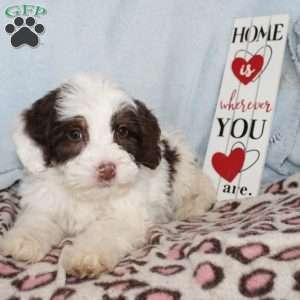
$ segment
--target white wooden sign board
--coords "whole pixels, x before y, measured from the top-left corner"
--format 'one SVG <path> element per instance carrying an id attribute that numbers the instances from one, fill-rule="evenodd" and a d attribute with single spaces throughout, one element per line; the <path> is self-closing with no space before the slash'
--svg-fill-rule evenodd
<path id="1" fill-rule="evenodd" d="M 265 161 L 272 120 L 279 83 L 287 35 L 288 21 L 288 15 L 276 15 L 272 16 L 236 19 L 231 38 L 231 43 L 224 74 L 204 164 L 204 170 L 212 179 L 217 189 L 218 200 L 256 196 L 259 188 Z"/>

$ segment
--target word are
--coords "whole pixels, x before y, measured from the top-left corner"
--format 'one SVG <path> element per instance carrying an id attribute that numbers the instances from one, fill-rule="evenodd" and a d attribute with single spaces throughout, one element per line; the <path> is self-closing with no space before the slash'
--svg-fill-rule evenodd
<path id="1" fill-rule="evenodd" d="M 232 186 L 228 184 L 225 184 L 223 188 L 223 192 L 225 193 L 229 193 L 234 194 L 238 193 L 243 196 L 250 196 L 253 194 L 249 193 L 247 195 L 248 189 L 246 186 L 239 187 L 235 185 Z"/>

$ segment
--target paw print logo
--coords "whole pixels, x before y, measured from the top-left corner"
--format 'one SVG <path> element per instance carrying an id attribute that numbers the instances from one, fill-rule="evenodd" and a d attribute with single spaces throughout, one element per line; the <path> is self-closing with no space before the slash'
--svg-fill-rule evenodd
<path id="1" fill-rule="evenodd" d="M 16 17 L 14 21 L 14 24 L 7 24 L 5 28 L 5 31 L 9 34 L 11 34 L 11 43 L 13 47 L 18 47 L 21 45 L 26 44 L 32 47 L 34 47 L 38 45 L 39 41 L 39 34 L 43 33 L 44 31 L 44 26 L 41 24 L 34 24 L 36 23 L 34 18 L 30 17 L 26 18 L 25 23 L 24 25 L 24 19 L 21 17 Z"/>

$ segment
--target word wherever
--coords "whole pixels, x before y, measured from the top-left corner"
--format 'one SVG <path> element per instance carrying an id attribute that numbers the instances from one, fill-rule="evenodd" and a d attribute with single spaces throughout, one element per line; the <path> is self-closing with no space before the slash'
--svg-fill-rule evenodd
<path id="1" fill-rule="evenodd" d="M 262 101 L 254 101 L 243 99 L 237 101 L 234 99 L 237 93 L 237 89 L 234 89 L 229 100 L 229 102 L 226 102 L 222 100 L 220 102 L 220 108 L 223 109 L 230 111 L 239 110 L 243 112 L 255 110 L 261 110 L 267 112 L 271 112 L 272 108 L 271 104 L 268 100 Z"/>

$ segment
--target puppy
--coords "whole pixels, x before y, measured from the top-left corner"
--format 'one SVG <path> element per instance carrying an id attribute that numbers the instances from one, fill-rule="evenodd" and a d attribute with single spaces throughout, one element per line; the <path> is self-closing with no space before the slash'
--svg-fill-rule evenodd
<path id="1" fill-rule="evenodd" d="M 144 243 L 147 230 L 153 225 L 200 214 L 210 207 L 215 200 L 215 192 L 209 179 L 202 173 L 189 149 L 184 145 L 179 137 L 161 133 L 157 119 L 144 103 L 133 99 L 115 84 L 107 80 L 85 75 L 80 75 L 62 85 L 37 101 L 20 115 L 14 137 L 18 155 L 26 171 L 20 190 L 22 208 L 15 224 L 0 242 L 2 253 L 23 261 L 36 262 L 43 258 L 52 247 L 60 242 L 66 237 L 73 237 L 73 244 L 64 248 L 61 260 L 67 273 L 85 277 L 94 277 L 106 270 L 110 270 L 127 254 Z"/>

